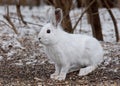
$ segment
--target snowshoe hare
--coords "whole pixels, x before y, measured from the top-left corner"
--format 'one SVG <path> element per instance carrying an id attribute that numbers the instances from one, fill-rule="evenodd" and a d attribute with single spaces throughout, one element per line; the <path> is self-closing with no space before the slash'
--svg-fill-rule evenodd
<path id="1" fill-rule="evenodd" d="M 62 11 L 60 8 L 54 9 L 53 7 L 52 12 L 48 12 L 49 20 L 50 20 L 49 23 L 48 23 L 44 25 L 43 26 L 39 34 L 38 33 L 38 38 L 41 44 L 43 44 L 47 55 L 48 55 L 49 59 L 54 62 L 55 66 L 55 73 L 54 73 L 49 77 L 56 80 L 65 80 L 66 76 L 66 75 L 72 68 L 76 67 L 85 66 L 84 68 L 80 68 L 79 74 L 77 75 L 82 76 L 89 74 L 94 70 L 95 70 L 98 65 L 103 61 L 103 50 L 99 42 L 94 38 L 89 36 L 77 34 L 71 34 L 64 31 L 61 25 L 62 18 L 63 16 Z"/>

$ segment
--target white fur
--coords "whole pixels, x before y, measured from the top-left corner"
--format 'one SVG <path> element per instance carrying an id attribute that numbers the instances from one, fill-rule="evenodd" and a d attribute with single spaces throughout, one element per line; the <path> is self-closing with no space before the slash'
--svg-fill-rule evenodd
<path id="1" fill-rule="evenodd" d="M 51 23 L 46 23 L 48 24 L 44 25 L 40 32 L 38 36 L 39 39 L 40 37 L 40 42 L 44 45 L 47 56 L 48 54 L 49 59 L 53 61 L 55 65 L 55 73 L 51 75 L 51 78 L 59 80 L 64 80 L 66 77 L 66 75 L 72 68 L 82 66 L 86 66 L 85 68 L 81 68 L 79 74 L 79 76 L 87 75 L 89 73 L 96 69 L 96 68 L 103 60 L 103 50 L 100 44 L 95 38 L 84 35 L 76 34 L 70 34 L 62 30 L 64 29 L 59 25 L 61 24 L 57 24 L 57 26 L 56 26 Z M 50 33 L 46 33 L 46 31 L 49 29 L 51 31 Z"/>

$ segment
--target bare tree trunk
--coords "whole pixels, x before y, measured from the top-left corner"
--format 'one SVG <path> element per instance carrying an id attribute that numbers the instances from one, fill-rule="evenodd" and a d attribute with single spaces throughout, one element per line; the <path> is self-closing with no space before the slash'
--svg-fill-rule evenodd
<path id="1" fill-rule="evenodd" d="M 81 0 L 77 0 L 77 6 L 78 8 L 82 7 L 81 4 L 82 6 L 82 1 Z"/>
<path id="2" fill-rule="evenodd" d="M 117 4 L 120 10 L 120 0 L 118 0 L 118 4 Z"/>
<path id="3" fill-rule="evenodd" d="M 17 2 L 16 0 L 16 4 L 17 14 L 18 16 L 25 25 L 27 25 L 27 22 L 25 22 L 21 12 L 20 6 L 21 6 L 19 1 Z"/>
<path id="4" fill-rule="evenodd" d="M 71 23 L 70 16 L 68 15 L 66 15 L 66 18 L 65 16 L 62 22 L 62 26 L 63 26 L 65 31 L 71 33 L 73 33 L 73 31 Z"/>
<path id="5" fill-rule="evenodd" d="M 88 14 L 89 23 L 91 24 L 92 28 L 92 30 L 93 36 L 99 40 L 103 41 L 103 38 L 101 25 L 98 11 L 98 5 L 97 1 L 95 1 L 88 10 L 87 12 Z M 89 4 L 90 3 L 94 0 L 87 0 L 86 2 L 88 6 Z"/>

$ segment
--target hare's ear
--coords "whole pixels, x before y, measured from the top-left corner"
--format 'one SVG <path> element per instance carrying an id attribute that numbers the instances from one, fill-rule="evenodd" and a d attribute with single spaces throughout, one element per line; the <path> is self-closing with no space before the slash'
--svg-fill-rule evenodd
<path id="1" fill-rule="evenodd" d="M 63 14 L 62 9 L 58 8 L 56 9 L 55 10 L 55 14 L 56 26 L 60 24 L 61 24 L 63 18 Z"/>
<path id="2" fill-rule="evenodd" d="M 50 7 L 47 11 L 47 17 L 46 15 L 47 19 L 47 23 L 57 24 L 56 23 L 56 21 L 54 15 L 55 17 L 55 13 L 53 12 L 55 12 L 55 8 L 54 7 Z"/>
<path id="3" fill-rule="evenodd" d="M 49 8 L 47 11 L 47 16 L 48 14 L 47 18 L 48 16 L 48 21 L 46 22 L 49 22 L 53 24 L 55 26 L 59 25 L 60 24 L 61 24 L 63 17 L 62 9 L 58 8 L 56 9 L 53 7 Z"/>

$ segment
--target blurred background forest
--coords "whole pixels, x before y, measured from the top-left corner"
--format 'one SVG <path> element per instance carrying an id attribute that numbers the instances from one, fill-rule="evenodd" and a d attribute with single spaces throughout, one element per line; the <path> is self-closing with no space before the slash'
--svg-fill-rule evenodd
<path id="1" fill-rule="evenodd" d="M 63 14 L 64 18 L 63 19 L 62 26 L 64 27 L 65 31 L 70 32 L 68 33 L 73 33 L 76 28 L 76 27 L 82 18 L 85 13 L 87 13 L 87 20 L 90 25 L 91 23 L 92 31 L 93 36 L 99 40 L 103 41 L 103 37 L 101 24 L 99 14 L 99 9 L 102 8 L 106 8 L 108 12 L 112 19 L 114 25 L 116 41 L 118 42 L 119 40 L 119 33 L 117 23 L 115 18 L 111 10 L 111 8 L 116 8 L 114 7 L 119 8 L 120 6 L 120 0 L 58 0 L 60 1 L 56 0 L 0 0 L 0 4 L 3 5 L 16 5 L 18 16 L 20 16 L 22 21 L 24 22 L 22 23 L 27 23 L 22 20 L 24 20 L 21 13 L 20 6 L 29 6 L 30 9 L 32 9 L 32 7 L 37 6 L 51 5 L 55 7 L 56 8 L 61 8 L 63 10 Z M 72 26 L 70 16 L 69 14 L 72 9 L 74 9 L 75 8 L 85 8 L 81 15 L 78 19 L 78 20 L 74 26 Z M 17 30 L 16 32 L 15 27 L 12 28 L 15 30 L 16 34 L 17 32 Z M 5 18 L 7 17 L 5 16 L 4 16 Z M 12 25 L 13 27 L 13 24 Z"/>
<path id="2" fill-rule="evenodd" d="M 120 0 L 0 0 L 0 86 L 59 86 L 77 86 L 113 86 L 119 86 L 120 84 L 120 28 Z M 105 53 L 104 55 L 105 61 L 95 71 L 87 76 L 83 77 L 78 77 L 77 74 L 78 71 L 68 74 L 67 78 L 66 80 L 61 82 L 52 80 L 50 78 L 50 74 L 54 72 L 54 65 L 49 64 L 48 61 L 46 54 L 45 54 L 42 46 L 39 42 L 37 36 L 43 24 L 47 22 L 48 18 L 47 17 L 47 12 L 51 6 L 55 7 L 56 8 L 61 8 L 63 11 L 63 18 L 62 25 L 65 31 L 69 33 L 82 34 L 86 34 L 92 36 L 93 36 L 99 40 L 104 49 Z"/>

